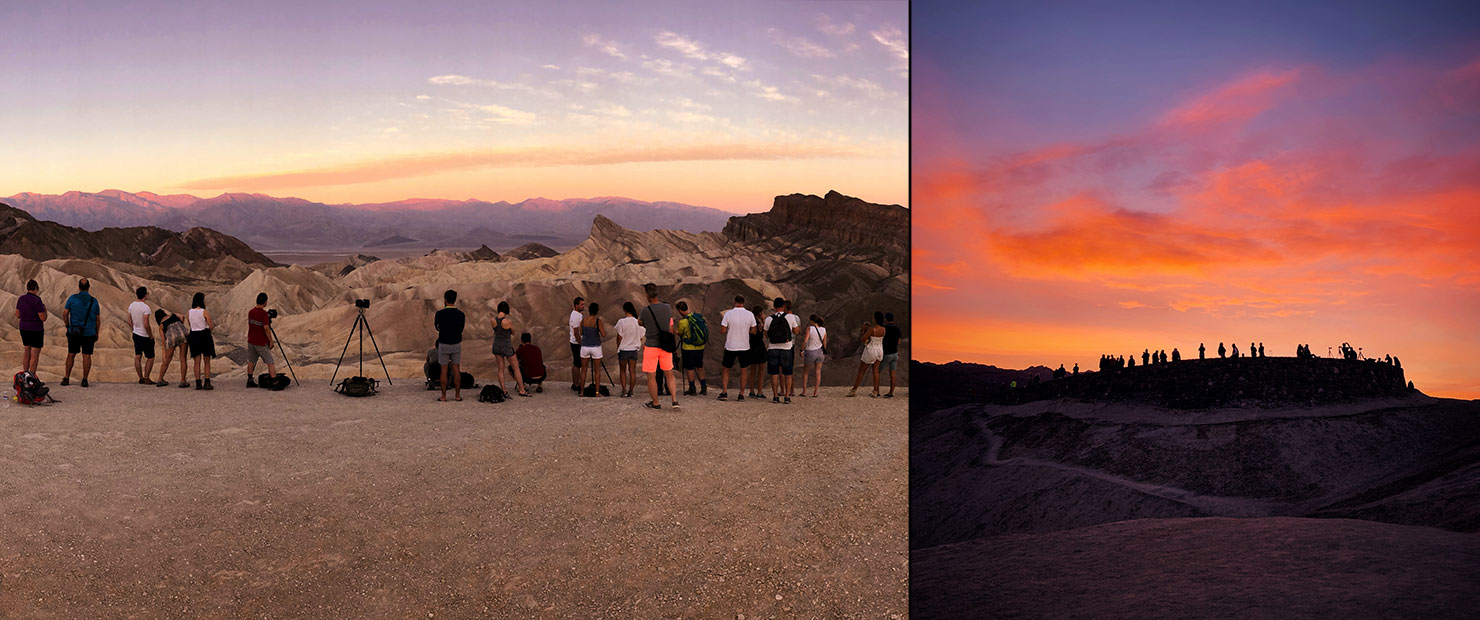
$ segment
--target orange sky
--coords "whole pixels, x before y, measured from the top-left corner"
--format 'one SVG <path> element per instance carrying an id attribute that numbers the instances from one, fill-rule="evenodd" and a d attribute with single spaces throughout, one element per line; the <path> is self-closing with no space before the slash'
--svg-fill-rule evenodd
<path id="1" fill-rule="evenodd" d="M 1019 144 L 985 144 L 954 138 L 972 117 L 943 73 L 916 64 L 914 186 L 915 354 L 927 361 L 964 360 L 1017 368 L 1035 364 L 1095 367 L 1100 354 L 1137 355 L 1146 347 L 1195 355 L 1198 345 L 1263 342 L 1269 355 L 1292 356 L 1297 343 L 1308 343 L 1318 355 L 1348 340 L 1369 355 L 1396 354 L 1415 385 L 1430 395 L 1480 399 L 1480 124 L 1480 57 L 1457 62 L 1388 60 L 1344 68 L 1312 63 L 1275 63 L 1222 76 L 1220 81 L 1149 106 L 1134 122 L 1100 123 L 1082 140 L 1051 139 L 1034 144 L 1029 130 L 1009 129 L 1030 137 Z"/>

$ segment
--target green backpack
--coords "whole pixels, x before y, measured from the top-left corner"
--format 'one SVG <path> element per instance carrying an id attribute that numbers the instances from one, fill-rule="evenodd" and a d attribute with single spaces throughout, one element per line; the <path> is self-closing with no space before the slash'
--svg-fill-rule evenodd
<path id="1" fill-rule="evenodd" d="M 697 312 L 693 312 L 687 318 L 689 325 L 687 334 L 683 341 L 683 344 L 696 347 L 702 347 L 706 345 L 708 336 L 707 324 L 703 315 Z"/>

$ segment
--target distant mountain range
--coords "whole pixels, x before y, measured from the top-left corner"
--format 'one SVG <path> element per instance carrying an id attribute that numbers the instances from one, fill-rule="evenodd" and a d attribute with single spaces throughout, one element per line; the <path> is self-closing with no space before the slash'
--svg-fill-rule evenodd
<path id="1" fill-rule="evenodd" d="M 534 242 L 555 246 L 573 246 L 585 238 L 594 217 L 600 214 L 628 229 L 643 231 L 669 229 L 694 232 L 722 230 L 733 213 L 672 202 L 648 202 L 618 197 L 554 200 L 534 197 L 517 203 L 421 199 L 369 204 L 324 204 L 297 198 L 281 198 L 258 194 L 229 193 L 211 198 L 109 190 L 94 193 L 73 191 L 58 195 L 18 193 L 3 201 L 40 219 L 94 231 L 112 227 L 154 226 L 180 232 L 195 228 L 208 228 L 234 236 L 262 251 L 356 249 L 374 246 L 472 248 L 487 245 L 498 250 Z"/>

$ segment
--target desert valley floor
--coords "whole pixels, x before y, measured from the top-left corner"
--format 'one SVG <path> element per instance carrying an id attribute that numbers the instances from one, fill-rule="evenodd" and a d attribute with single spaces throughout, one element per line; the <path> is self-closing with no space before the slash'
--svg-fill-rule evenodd
<path id="1" fill-rule="evenodd" d="M 221 380 L 214 392 L 120 384 L 53 388 L 61 405 L 7 409 L 0 421 L 0 587 L 0 617 L 223 617 L 903 617 L 907 612 L 907 398 L 844 398 L 847 389 L 834 387 L 790 406 L 685 397 L 680 410 L 645 411 L 639 398 L 579 399 L 563 387 L 501 404 L 435 402 L 435 394 L 408 380 L 365 400 L 340 397 L 319 381 L 273 394 Z"/>

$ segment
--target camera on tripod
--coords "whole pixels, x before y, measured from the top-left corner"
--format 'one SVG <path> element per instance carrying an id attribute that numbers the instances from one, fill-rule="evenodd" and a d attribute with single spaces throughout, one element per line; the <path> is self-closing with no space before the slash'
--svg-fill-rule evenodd
<path id="1" fill-rule="evenodd" d="M 268 315 L 270 319 L 274 319 L 278 318 L 279 314 L 276 309 L 268 309 Z"/>
<path id="2" fill-rule="evenodd" d="M 355 302 L 355 307 L 363 309 L 368 309 L 370 305 L 370 299 L 356 299 Z"/>

